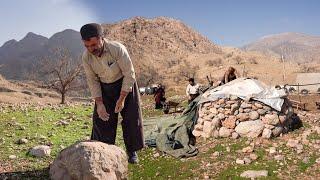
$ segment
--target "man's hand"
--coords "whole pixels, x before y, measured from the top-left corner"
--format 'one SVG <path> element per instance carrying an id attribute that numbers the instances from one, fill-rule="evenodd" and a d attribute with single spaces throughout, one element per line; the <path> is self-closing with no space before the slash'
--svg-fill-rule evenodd
<path id="1" fill-rule="evenodd" d="M 123 110 L 125 100 L 123 98 L 119 98 L 117 101 L 115 109 L 115 113 L 117 113 L 121 112 L 122 108 Z"/>
<path id="2" fill-rule="evenodd" d="M 103 120 L 103 121 L 107 121 L 109 119 L 109 115 L 106 110 L 105 105 L 104 105 L 101 97 L 95 99 L 97 107 L 97 111 L 99 118 Z"/>
<path id="3" fill-rule="evenodd" d="M 129 92 L 121 91 L 119 99 L 117 100 L 115 109 L 115 113 L 117 113 L 121 112 L 124 107 L 125 99 L 128 93 Z"/>

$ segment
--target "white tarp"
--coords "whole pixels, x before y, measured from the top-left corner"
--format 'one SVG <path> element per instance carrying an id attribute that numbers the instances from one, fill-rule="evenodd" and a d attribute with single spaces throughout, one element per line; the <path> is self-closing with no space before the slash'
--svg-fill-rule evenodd
<path id="1" fill-rule="evenodd" d="M 239 78 L 228 83 L 210 90 L 206 91 L 200 98 L 198 105 L 210 101 L 215 101 L 219 98 L 224 98 L 232 96 L 236 96 L 242 99 L 248 99 L 246 100 L 253 99 L 259 101 L 273 108 L 278 111 L 280 111 L 284 101 L 283 97 L 287 96 L 286 95 L 283 89 L 279 90 L 272 88 L 267 87 L 266 85 L 259 81 L 254 79 L 244 78 Z"/>

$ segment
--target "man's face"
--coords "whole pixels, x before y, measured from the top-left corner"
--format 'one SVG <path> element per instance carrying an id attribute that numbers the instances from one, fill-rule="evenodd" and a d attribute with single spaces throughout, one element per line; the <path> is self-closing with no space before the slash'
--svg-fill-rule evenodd
<path id="1" fill-rule="evenodd" d="M 88 51 L 92 54 L 96 56 L 99 56 L 101 54 L 103 46 L 103 39 L 100 37 L 93 37 L 88 40 L 83 40 L 83 42 Z"/>

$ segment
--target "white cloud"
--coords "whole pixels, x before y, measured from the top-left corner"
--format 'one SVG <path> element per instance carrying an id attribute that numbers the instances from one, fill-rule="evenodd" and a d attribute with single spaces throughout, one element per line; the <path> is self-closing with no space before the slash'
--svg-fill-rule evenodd
<path id="1" fill-rule="evenodd" d="M 52 36 L 55 33 L 61 31 L 65 29 L 73 29 L 78 31 L 83 24 L 90 22 L 94 22 L 98 20 L 93 10 L 89 9 L 83 4 L 76 0 L 12 0 L 8 1 L 2 1 L 0 4 L 0 20 L 1 24 L 0 33 L 0 46 L 6 41 L 12 39 L 20 40 L 22 38 L 29 32 L 32 32 L 48 37 Z"/>

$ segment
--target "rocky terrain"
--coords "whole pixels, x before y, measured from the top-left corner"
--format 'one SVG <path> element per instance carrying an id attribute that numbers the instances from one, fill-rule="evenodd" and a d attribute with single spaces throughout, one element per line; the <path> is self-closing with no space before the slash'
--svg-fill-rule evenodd
<path id="1" fill-rule="evenodd" d="M 283 73 L 283 65 L 279 57 L 275 57 L 255 52 L 246 52 L 238 48 L 220 46 L 211 41 L 181 21 L 175 19 L 164 17 L 159 17 L 151 19 L 140 17 L 136 17 L 125 20 L 112 24 L 103 24 L 105 31 L 105 38 L 112 40 L 116 40 L 126 45 L 134 63 L 137 74 L 138 83 L 142 86 L 159 82 L 164 83 L 167 87 L 177 91 L 182 89 L 186 84 L 185 80 L 189 77 L 194 76 L 199 83 L 207 84 L 206 76 L 211 76 L 213 80 L 219 78 L 229 66 L 234 66 L 242 76 L 256 77 L 270 85 L 294 82 L 296 73 L 301 71 L 301 67 L 294 63 L 286 62 L 286 79 L 282 79 Z M 61 47 L 69 50 L 75 60 L 80 56 L 83 49 L 79 33 L 72 30 L 65 30 L 47 38 L 31 33 L 27 34 L 26 37 L 19 41 L 11 40 L 5 43 L 0 49 L 0 73 L 8 79 L 28 79 L 33 73 L 33 64 L 36 64 L 42 57 L 50 57 L 54 60 L 52 53 L 56 48 Z"/>
<path id="2" fill-rule="evenodd" d="M 319 57 L 320 53 L 319 49 L 320 45 L 320 36 L 313 36 L 305 34 L 299 33 L 289 32 L 285 33 L 270 35 L 261 38 L 256 41 L 244 46 L 242 49 L 249 51 L 257 51 L 263 53 L 267 55 L 275 56 L 279 58 L 282 56 L 287 61 L 302 63 L 307 63 L 305 62 L 314 63 L 319 63 L 320 61 Z"/>

